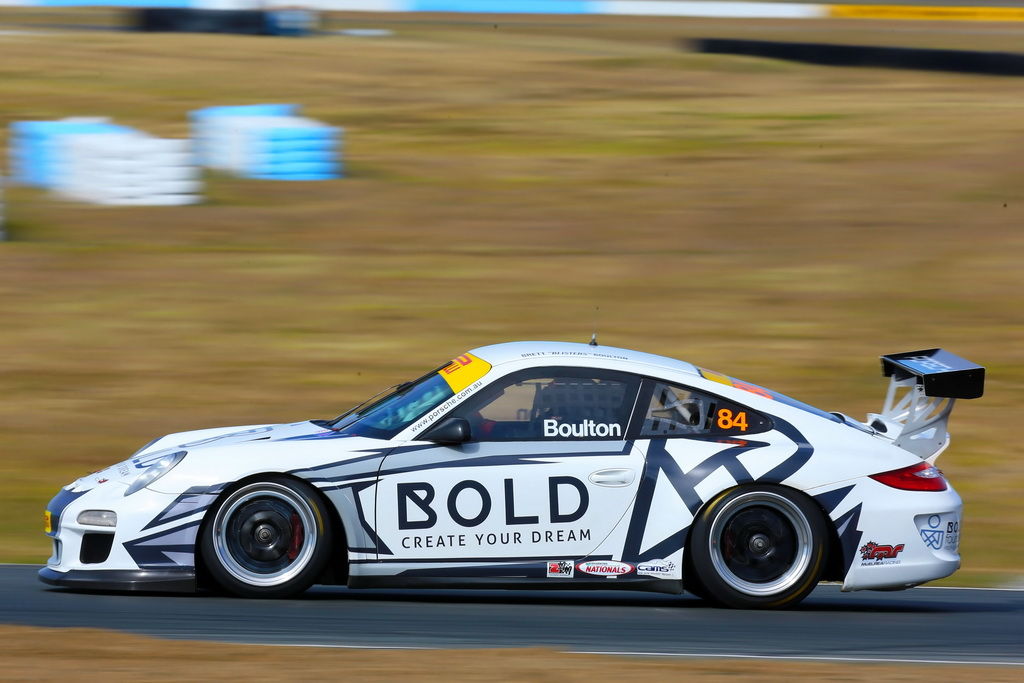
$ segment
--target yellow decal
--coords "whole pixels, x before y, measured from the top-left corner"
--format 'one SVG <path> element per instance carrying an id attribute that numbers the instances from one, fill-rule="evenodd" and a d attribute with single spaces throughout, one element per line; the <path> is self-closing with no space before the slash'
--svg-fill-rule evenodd
<path id="1" fill-rule="evenodd" d="M 732 380 L 727 376 L 708 370 L 699 367 L 700 374 L 705 378 L 731 387 L 733 384 Z"/>
<path id="2" fill-rule="evenodd" d="M 925 6 L 887 5 L 829 5 L 827 14 L 833 18 L 884 19 L 978 21 L 1024 21 L 1024 9 L 1004 7 Z"/>
<path id="3" fill-rule="evenodd" d="M 50 511 L 46 510 L 44 513 L 44 529 L 45 533 L 52 533 L 52 516 Z"/>
<path id="4" fill-rule="evenodd" d="M 445 380 L 454 393 L 458 393 L 480 379 L 491 369 L 491 365 L 485 361 L 471 354 L 467 353 L 453 359 L 451 363 L 440 370 L 439 373 Z"/>

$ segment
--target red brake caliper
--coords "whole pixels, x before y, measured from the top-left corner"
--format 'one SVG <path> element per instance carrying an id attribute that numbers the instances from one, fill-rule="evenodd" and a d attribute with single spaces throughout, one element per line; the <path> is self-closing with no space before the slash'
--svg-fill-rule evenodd
<path id="1" fill-rule="evenodd" d="M 296 513 L 292 513 L 291 517 L 292 535 L 291 542 L 288 551 L 287 556 L 290 561 L 295 560 L 304 541 L 304 529 L 300 518 Z"/>

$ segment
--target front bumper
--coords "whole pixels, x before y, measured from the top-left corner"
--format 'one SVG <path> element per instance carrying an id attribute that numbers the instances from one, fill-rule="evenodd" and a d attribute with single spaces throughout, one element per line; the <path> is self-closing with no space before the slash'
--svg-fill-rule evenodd
<path id="1" fill-rule="evenodd" d="M 215 495 L 167 494 L 145 489 L 124 497 L 125 484 L 114 481 L 107 481 L 85 490 L 63 489 L 47 506 L 45 526 L 53 544 L 53 553 L 39 574 L 40 581 L 51 585 L 88 590 L 163 591 L 196 591 L 195 551 L 197 534 L 206 505 Z M 117 516 L 112 526 L 103 526 L 83 520 L 78 516 L 86 511 L 111 511 Z"/>
<path id="2" fill-rule="evenodd" d="M 49 567 L 44 567 L 37 573 L 41 582 L 54 586 L 84 590 L 106 590 L 158 592 L 195 592 L 197 586 L 195 570 L 186 568 L 178 569 L 151 570 L 71 570 L 64 572 L 55 571 Z"/>

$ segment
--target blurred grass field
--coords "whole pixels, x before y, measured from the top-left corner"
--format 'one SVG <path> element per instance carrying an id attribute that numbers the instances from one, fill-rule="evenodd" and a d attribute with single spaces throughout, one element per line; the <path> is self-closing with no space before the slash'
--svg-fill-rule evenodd
<path id="1" fill-rule="evenodd" d="M 740 679 L 757 683 L 799 681 L 888 681 L 911 683 L 934 681 L 937 675 L 948 680 L 983 680 L 989 683 L 1013 683 L 1021 679 L 1013 667 L 891 664 L 857 662 L 745 661 L 730 659 L 648 658 L 563 653 L 547 648 L 424 650 L 373 650 L 292 646 L 285 647 L 160 639 L 95 629 L 73 628 L 50 629 L 0 625 L 0 635 L 7 646 L 0 654 L 6 680 L 33 681 L 128 681 L 177 681 L 195 679 L 206 681 L 319 681 L 336 679 L 342 671 L 348 680 L 387 682 L 398 680 L 443 683 L 450 681 L 554 681 L 587 683 L 600 678 L 640 681 Z"/>
<path id="2" fill-rule="evenodd" d="M 683 52 L 681 37 L 732 35 L 1001 49 L 1020 44 L 1023 28 L 972 23 L 969 32 L 876 22 L 735 23 L 706 20 L 600 18 L 335 16 L 330 28 L 389 28 L 393 36 L 292 39 L 81 31 L 52 28 L 35 12 L 0 9 L 0 50 L 0 149 L 6 149 L 6 124 L 16 120 L 105 115 L 157 135 L 186 137 L 188 110 L 216 104 L 296 101 L 312 117 L 346 128 L 347 180 L 318 183 L 272 183 L 209 175 L 204 205 L 175 208 L 100 208 L 67 202 L 25 187 L 5 190 L 10 241 L 0 245 L 0 561 L 43 562 L 48 553 L 40 512 L 62 484 L 125 457 L 156 435 L 193 428 L 329 417 L 367 396 L 477 345 L 516 339 L 588 340 L 596 324 L 602 343 L 675 356 L 782 391 L 825 408 L 860 416 L 880 407 L 885 386 L 876 358 L 883 353 L 942 346 L 989 368 L 986 397 L 957 405 L 952 421 L 953 445 L 939 462 L 964 497 L 963 569 L 947 584 L 1003 585 L 1024 575 L 1019 539 L 1024 528 L 1024 461 L 1011 433 L 1024 399 L 1024 233 L 1024 82 L 1013 78 L 824 67 Z"/>

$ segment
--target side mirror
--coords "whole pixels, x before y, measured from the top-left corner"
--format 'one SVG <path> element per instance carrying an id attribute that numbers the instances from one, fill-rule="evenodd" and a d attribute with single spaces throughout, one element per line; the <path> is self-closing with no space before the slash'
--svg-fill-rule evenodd
<path id="1" fill-rule="evenodd" d="M 444 420 L 422 437 L 423 440 L 430 441 L 443 445 L 456 445 L 464 443 L 470 440 L 470 426 L 467 420 L 462 418 L 452 417 Z"/>

